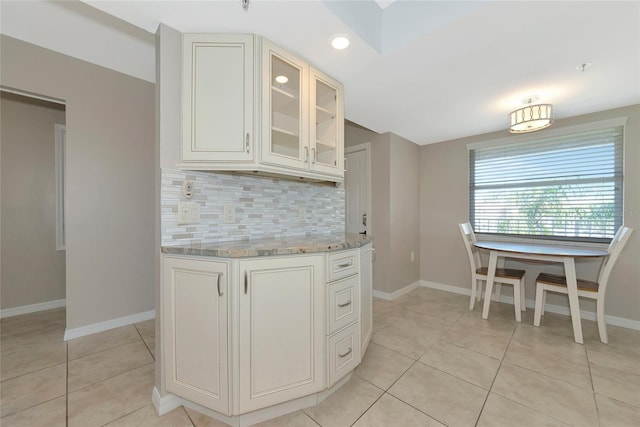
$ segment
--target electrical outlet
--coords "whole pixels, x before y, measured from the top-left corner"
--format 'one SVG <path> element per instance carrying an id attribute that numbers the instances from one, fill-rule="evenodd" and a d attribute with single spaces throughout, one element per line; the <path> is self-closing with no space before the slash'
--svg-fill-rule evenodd
<path id="1" fill-rule="evenodd" d="M 235 206 L 231 205 L 224 205 L 224 211 L 223 222 L 226 224 L 232 224 L 236 222 L 235 211 Z"/>
<path id="2" fill-rule="evenodd" d="M 200 204 L 193 202 L 178 202 L 178 213 L 177 224 L 180 225 L 197 224 L 200 220 Z"/>
<path id="3" fill-rule="evenodd" d="M 306 222 L 306 207 L 299 207 L 299 212 L 298 218 L 299 222 Z"/>

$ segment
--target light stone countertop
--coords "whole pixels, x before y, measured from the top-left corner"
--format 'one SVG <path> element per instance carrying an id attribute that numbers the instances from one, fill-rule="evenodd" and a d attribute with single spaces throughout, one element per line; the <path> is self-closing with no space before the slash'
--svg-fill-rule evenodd
<path id="1" fill-rule="evenodd" d="M 182 245 L 169 245 L 161 247 L 161 252 L 166 254 L 234 258 L 286 255 L 329 252 L 349 249 L 360 248 L 373 240 L 371 236 L 355 234 L 342 234 L 338 235 L 331 235 L 309 236 L 285 239 L 268 239 L 211 243 L 197 243 Z"/>

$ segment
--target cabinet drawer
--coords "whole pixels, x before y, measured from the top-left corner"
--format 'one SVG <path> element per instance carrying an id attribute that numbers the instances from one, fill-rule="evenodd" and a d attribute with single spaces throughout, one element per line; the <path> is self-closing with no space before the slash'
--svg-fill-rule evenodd
<path id="1" fill-rule="evenodd" d="M 341 252 L 329 254 L 327 257 L 327 281 L 331 282 L 341 278 L 350 276 L 359 273 L 359 256 L 357 250 L 350 250 Z"/>
<path id="2" fill-rule="evenodd" d="M 333 283 L 328 286 L 328 298 L 327 300 L 329 304 L 328 333 L 331 334 L 358 320 L 360 308 L 359 285 L 359 276 L 355 275 L 348 278 Z"/>
<path id="3" fill-rule="evenodd" d="M 361 362 L 360 328 L 360 324 L 356 323 L 328 338 L 328 357 L 329 361 L 328 374 L 329 387 L 333 385 L 356 367 Z"/>

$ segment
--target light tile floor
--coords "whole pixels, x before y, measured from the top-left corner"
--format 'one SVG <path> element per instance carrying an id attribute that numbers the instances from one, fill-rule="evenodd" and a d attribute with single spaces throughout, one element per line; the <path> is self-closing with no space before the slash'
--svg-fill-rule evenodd
<path id="1" fill-rule="evenodd" d="M 479 303 L 474 311 L 467 310 L 468 297 L 421 287 L 393 302 L 374 300 L 374 336 L 362 363 L 348 383 L 319 405 L 261 424 L 270 427 L 365 426 L 499 426 L 565 426 L 640 427 L 640 332 L 609 326 L 610 344 L 600 343 L 595 322 L 583 321 L 585 345 L 574 344 L 569 317 L 545 314 L 540 328 L 532 326 L 533 310 L 527 310 L 520 325 L 513 321 L 513 306 L 492 302 L 489 321 L 481 320 Z M 179 408 L 159 419 L 149 401 L 154 380 L 154 320 L 64 342 L 65 311 L 61 309 L 4 319 L 0 324 L 1 340 L 0 426 L 78 426 L 119 426 L 216 427 L 226 425 L 190 409 Z"/>

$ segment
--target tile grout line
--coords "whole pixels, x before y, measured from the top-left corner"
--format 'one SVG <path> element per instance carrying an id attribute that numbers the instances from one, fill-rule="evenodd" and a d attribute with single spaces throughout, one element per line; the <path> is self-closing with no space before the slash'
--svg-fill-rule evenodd
<path id="1" fill-rule="evenodd" d="M 151 351 L 144 338 L 140 332 L 137 326 L 134 323 L 134 326 L 143 344 L 144 344 L 151 356 L 155 363 L 156 359 L 154 355 Z"/>
<path id="2" fill-rule="evenodd" d="M 599 408 L 597 403 L 596 394 L 595 388 L 593 380 L 593 376 L 591 370 L 591 361 L 589 360 L 588 353 L 586 346 L 582 344 L 587 364 L 589 374 L 589 378 L 591 385 L 592 397 L 595 410 L 596 414 L 596 419 L 600 427 L 600 419 Z"/>
<path id="3" fill-rule="evenodd" d="M 502 356 L 499 361 L 499 366 L 490 385 L 482 406 L 475 421 L 474 426 L 477 426 L 484 410 L 489 397 L 492 392 L 492 390 L 498 375 L 502 367 L 502 364 L 505 358 L 510 346 L 517 329 L 517 325 L 514 327 L 508 343 Z"/>
<path id="4" fill-rule="evenodd" d="M 416 360 L 394 381 L 386 390 L 383 390 L 383 393 L 376 401 L 386 394 L 399 401 L 407 405 L 428 417 L 446 426 L 446 424 L 442 421 L 416 407 L 411 404 L 392 394 L 388 391 L 413 367 L 413 366 L 420 361 Z M 367 411 L 370 409 L 368 407 Z M 364 380 L 368 382 L 370 381 Z"/>

